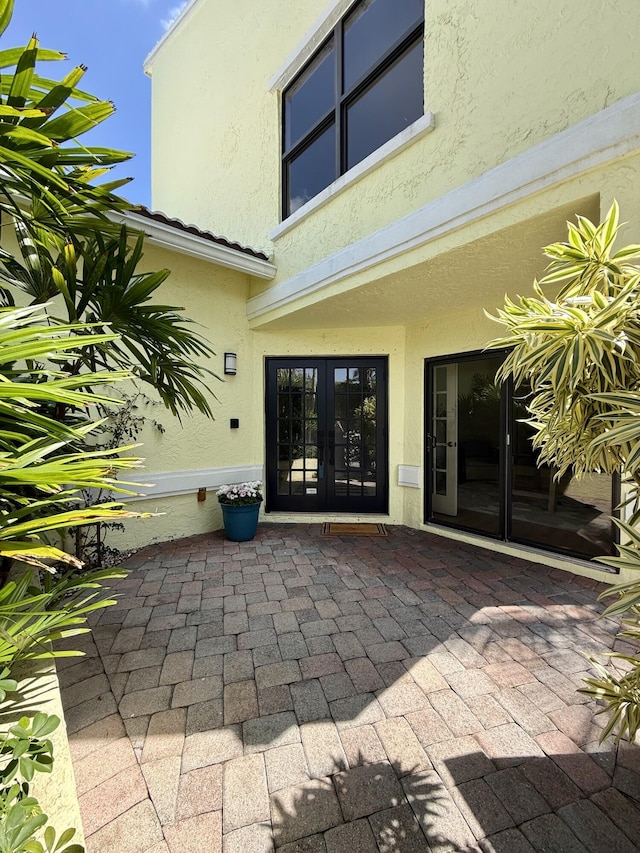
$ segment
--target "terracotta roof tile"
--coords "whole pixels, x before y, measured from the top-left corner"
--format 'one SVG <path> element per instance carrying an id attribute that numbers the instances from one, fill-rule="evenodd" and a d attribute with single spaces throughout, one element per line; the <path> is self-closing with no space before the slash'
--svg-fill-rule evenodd
<path id="1" fill-rule="evenodd" d="M 235 250 L 256 258 L 267 261 L 269 260 L 268 256 L 263 252 L 258 251 L 235 242 L 230 241 L 224 237 L 217 236 L 208 231 L 205 231 L 192 224 L 187 225 L 181 220 L 177 218 L 172 218 L 160 211 L 152 211 L 143 206 L 137 206 L 132 208 L 131 212 L 160 223 L 209 241 Z"/>

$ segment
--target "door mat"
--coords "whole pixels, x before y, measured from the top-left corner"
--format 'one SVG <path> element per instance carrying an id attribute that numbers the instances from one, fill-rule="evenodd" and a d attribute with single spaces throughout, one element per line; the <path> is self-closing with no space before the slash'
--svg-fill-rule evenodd
<path id="1" fill-rule="evenodd" d="M 387 530 L 384 524 L 378 523 L 343 523 L 327 522 L 322 524 L 321 534 L 327 536 L 359 536 L 382 537 L 388 536 Z"/>

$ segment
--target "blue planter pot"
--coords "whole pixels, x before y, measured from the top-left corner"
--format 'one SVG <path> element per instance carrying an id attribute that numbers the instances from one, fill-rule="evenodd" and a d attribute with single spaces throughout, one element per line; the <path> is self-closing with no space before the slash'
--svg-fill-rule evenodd
<path id="1" fill-rule="evenodd" d="M 247 541 L 253 539 L 257 529 L 260 503 L 240 506 L 230 505 L 221 503 L 224 526 L 227 537 L 230 541 L 239 542 Z"/>

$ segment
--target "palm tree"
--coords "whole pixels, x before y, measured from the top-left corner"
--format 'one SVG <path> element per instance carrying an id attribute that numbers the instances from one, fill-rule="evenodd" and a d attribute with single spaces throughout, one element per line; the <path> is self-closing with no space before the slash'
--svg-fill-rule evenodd
<path id="1" fill-rule="evenodd" d="M 174 415 L 195 410 L 212 417 L 205 379 L 214 374 L 202 363 L 216 354 L 178 307 L 151 303 L 170 271 L 138 272 L 137 268 L 142 259 L 143 236 L 111 221 L 109 215 L 132 207 L 116 193 L 129 179 L 96 183 L 113 165 L 132 157 L 130 153 L 84 145 L 78 138 L 108 118 L 115 111 L 112 102 L 99 100 L 78 87 L 87 68 L 78 65 L 58 83 L 38 74 L 39 63 L 65 60 L 64 53 L 41 48 L 35 35 L 26 47 L 0 50 L 0 216 L 12 224 L 19 249 L 19 258 L 0 246 L 0 280 L 5 281 L 3 304 L 12 306 L 22 293 L 30 304 L 41 304 L 61 294 L 69 323 L 90 322 L 119 332 L 118 346 L 97 344 L 74 354 L 75 361 L 66 368 L 75 375 L 88 368 L 118 369 L 125 363 L 138 379 L 155 387 L 164 403 Z M 11 19 L 14 0 L 0 0 L 0 36 Z"/>

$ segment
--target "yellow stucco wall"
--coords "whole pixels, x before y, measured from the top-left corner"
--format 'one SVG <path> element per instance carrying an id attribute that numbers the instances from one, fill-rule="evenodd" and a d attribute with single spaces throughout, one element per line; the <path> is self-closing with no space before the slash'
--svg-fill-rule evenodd
<path id="1" fill-rule="evenodd" d="M 214 419 L 209 419 L 197 412 L 177 419 L 159 402 L 149 387 L 139 386 L 151 402 L 145 406 L 142 400 L 139 411 L 147 420 L 137 439 L 141 445 L 133 453 L 146 459 L 144 470 L 135 473 L 139 483 L 155 483 L 153 473 L 191 471 L 247 464 L 253 461 L 253 389 L 254 373 L 251 367 L 250 342 L 248 338 L 245 307 L 249 278 L 244 274 L 146 244 L 143 266 L 147 269 L 170 268 L 171 274 L 157 296 L 160 302 L 181 307 L 184 315 L 194 321 L 194 329 L 208 339 L 217 356 L 203 365 L 216 374 L 207 379 Z M 157 518 L 127 522 L 125 534 L 113 533 L 109 540 L 119 547 L 137 547 L 152 541 L 162 541 L 213 529 L 211 519 L 218 507 L 210 494 L 207 501 L 198 504 L 196 491 L 188 495 L 166 498 L 152 498 L 130 504 L 130 508 L 140 511 L 162 513 Z M 238 374 L 226 378 L 223 373 L 223 355 L 225 351 L 237 352 Z M 229 428 L 229 418 L 238 418 L 241 426 L 236 431 Z M 163 432 L 154 425 L 154 421 L 161 425 Z"/>
<path id="2" fill-rule="evenodd" d="M 604 5 L 597 0 L 535 3 L 498 0 L 488 6 L 473 0 L 428 0 L 425 5 L 425 108 L 436 115 L 436 128 L 306 218 L 274 243 L 279 281 L 453 189 L 622 98 L 640 90 L 640 65 L 635 61 L 637 37 L 636 0 L 618 0 Z M 325 0 L 286 3 L 214 0 L 201 0 L 153 59 L 153 203 L 158 207 L 259 248 L 269 247 L 268 232 L 279 220 L 280 179 L 278 94 L 268 91 L 268 81 L 326 8 Z M 254 281 L 255 293 L 271 285 Z"/>
<path id="3" fill-rule="evenodd" d="M 142 445 L 133 452 L 145 459 L 145 468 L 136 475 L 139 482 L 154 484 L 154 473 L 189 472 L 225 467 L 262 465 L 264 458 L 264 361 L 267 356 L 350 355 L 372 354 L 389 356 L 390 412 L 390 470 L 393 483 L 397 467 L 402 461 L 402 444 L 404 432 L 404 330 L 400 328 L 334 329 L 299 332 L 250 332 L 246 316 L 247 276 L 171 252 L 147 246 L 144 267 L 150 269 L 168 267 L 173 271 L 158 297 L 164 302 L 182 307 L 186 316 L 197 320 L 201 331 L 216 350 L 217 358 L 208 367 L 218 373 L 223 381 L 211 378 L 213 421 L 197 413 L 177 421 L 159 402 L 140 409 L 148 420 L 137 439 Z M 210 490 L 205 502 L 198 502 L 195 488 L 190 494 L 133 501 L 127 505 L 135 511 L 159 513 L 155 518 L 126 521 L 124 533 L 113 532 L 109 537 L 110 544 L 124 549 L 219 529 L 223 523 L 215 492 Z M 237 376 L 222 377 L 222 356 L 227 349 L 236 352 L 238 357 Z M 396 488 L 390 497 L 390 518 L 396 523 L 402 523 L 402 497 Z M 230 418 L 239 418 L 240 429 L 230 429 Z M 154 394 L 144 387 L 144 394 L 153 400 Z M 163 433 L 155 427 L 154 420 L 163 425 Z"/>
<path id="4" fill-rule="evenodd" d="M 243 427 L 252 419 L 251 393 L 252 371 L 247 368 L 250 361 L 250 344 L 247 338 L 245 308 L 249 277 L 244 274 L 173 252 L 147 245 L 145 249 L 144 266 L 149 269 L 170 268 L 171 274 L 158 293 L 157 300 L 183 309 L 182 314 L 193 321 L 192 328 L 207 339 L 216 352 L 216 357 L 202 365 L 215 374 L 207 379 L 215 420 L 208 420 L 197 413 L 183 416 L 181 423 L 159 404 L 149 410 L 150 417 L 158 420 L 167 431 L 165 436 L 151 426 L 144 433 L 145 452 L 154 470 L 171 471 L 224 464 L 229 465 L 241 464 L 245 457 L 243 430 L 229 430 L 229 418 L 238 417 Z M 237 352 L 238 374 L 230 378 L 223 375 L 223 355 L 225 351 Z"/>
<path id="5" fill-rule="evenodd" d="M 389 357 L 389 454 L 391 483 L 397 479 L 397 466 L 403 462 L 405 363 L 403 328 L 354 329 L 344 335 L 342 330 L 322 330 L 311 333 L 251 333 L 246 327 L 243 343 L 243 357 L 238 359 L 238 374 L 216 390 L 218 401 L 213 404 L 216 420 L 211 422 L 198 415 L 181 424 L 154 408 L 154 414 L 166 430 L 162 435 L 150 425 L 140 436 L 143 446 L 139 451 L 146 459 L 145 469 L 140 476 L 140 481 L 154 483 L 154 472 L 193 470 L 215 467 L 262 465 L 264 461 L 264 385 L 265 357 L 273 356 L 385 355 Z M 110 543 L 124 549 L 219 529 L 222 525 L 222 516 L 213 490 L 209 491 L 205 502 L 198 503 L 196 490 L 190 494 L 131 502 L 129 508 L 142 512 L 157 512 L 156 518 L 126 521 L 125 532 L 110 534 Z M 392 523 L 403 524 L 403 496 L 397 488 L 391 488 L 389 518 Z M 229 417 L 240 417 L 240 430 L 229 430 Z M 215 345 L 220 326 L 210 329 L 210 339 Z M 266 520 L 284 520 L 281 514 L 266 514 Z M 233 309 L 228 305 L 227 316 Z"/>
<path id="6" fill-rule="evenodd" d="M 271 355 L 389 354 L 390 369 L 390 520 L 419 527 L 423 518 L 423 489 L 397 487 L 397 465 L 423 466 L 423 359 L 480 349 L 500 331 L 482 313 L 500 306 L 505 293 L 528 292 L 533 277 L 544 272 L 541 246 L 565 236 L 565 220 L 579 212 L 597 220 L 617 197 L 628 225 L 623 237 L 635 241 L 640 231 L 639 155 L 631 151 L 607 154 L 600 166 L 586 158 L 573 177 L 558 173 L 533 192 L 516 193 L 496 210 L 470 216 L 449 230 L 332 279 L 331 268 L 336 254 L 451 192 L 548 139 L 640 90 L 640 67 L 635 59 L 638 30 L 635 0 L 547 2 L 478 3 L 471 0 L 425 0 L 425 109 L 434 113 L 437 126 L 270 242 L 269 233 L 280 221 L 280 112 L 278 92 L 269 92 L 269 80 L 327 8 L 325 0 L 297 0 L 289 3 L 199 0 L 153 58 L 153 205 L 233 239 L 273 253 L 278 273 L 271 283 L 197 264 L 189 274 L 183 260 L 174 283 L 221 353 L 228 347 L 239 352 L 238 376 L 219 387 L 215 424 L 169 425 L 165 436 L 149 435 L 147 445 L 155 470 L 180 470 L 194 466 L 262 464 L 264 455 L 264 358 Z M 192 495 L 157 501 L 169 515 L 139 525 L 146 541 L 214 528 L 221 524 L 215 497 L 200 505 Z M 271 291 L 326 258 L 327 283 L 273 307 L 247 322 L 244 299 Z M 241 430 L 229 432 L 227 418 L 240 416 Z M 223 311 L 211 307 L 219 286 Z M 196 283 L 206 267 L 209 289 Z"/>
<path id="7" fill-rule="evenodd" d="M 187 314 L 198 318 L 219 353 L 230 348 L 239 353 L 237 377 L 216 384 L 216 422 L 203 422 L 199 416 L 180 425 L 161 413 L 157 415 L 168 431 L 161 436 L 152 431 L 144 437 L 150 472 L 264 463 L 264 360 L 267 356 L 388 354 L 390 369 L 390 521 L 420 528 L 423 520 L 424 490 L 397 486 L 398 464 L 424 467 L 423 374 L 425 358 L 480 349 L 501 330 L 484 316 L 483 309 L 496 310 L 506 293 L 527 293 L 534 276 L 543 274 L 545 261 L 540 247 L 565 236 L 565 220 L 579 212 L 597 220 L 615 196 L 620 200 L 624 219 L 629 221 L 623 237 L 631 241 L 640 230 L 640 212 L 632 177 L 640 173 L 640 157 L 629 157 L 551 188 L 433 242 L 421 252 L 420 260 L 408 268 L 409 254 L 394 261 L 395 270 L 380 264 L 386 275 L 368 285 L 357 274 L 335 290 L 332 300 L 300 300 L 298 313 L 283 316 L 279 321 L 251 330 L 246 317 L 247 277 L 171 253 L 152 250 L 149 255 L 150 266 L 168 265 L 174 269 L 163 298 L 185 306 Z M 140 503 L 140 509 L 166 512 L 162 518 L 129 523 L 125 542 L 135 545 L 213 530 L 222 526 L 219 509 L 213 493 L 200 505 L 194 494 Z M 240 417 L 241 430 L 229 431 L 228 417 Z M 390 324 L 395 317 L 404 318 L 395 325 L 374 326 L 375 317 Z M 359 316 L 364 326 L 350 326 Z"/>

